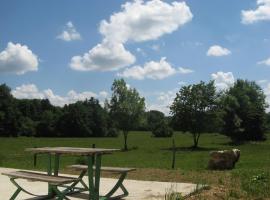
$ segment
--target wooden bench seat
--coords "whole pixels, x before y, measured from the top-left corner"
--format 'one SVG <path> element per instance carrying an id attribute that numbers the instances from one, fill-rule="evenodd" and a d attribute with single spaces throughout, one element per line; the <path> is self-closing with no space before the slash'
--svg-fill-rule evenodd
<path id="1" fill-rule="evenodd" d="M 49 175 L 41 173 L 26 171 L 14 171 L 10 172 L 5 172 L 1 174 L 9 177 L 11 182 L 17 187 L 17 189 L 14 193 L 10 199 L 11 200 L 15 200 L 18 195 L 21 191 L 26 193 L 30 195 L 37 196 L 43 199 L 51 199 L 51 198 L 54 193 L 58 200 L 68 199 L 65 194 L 67 194 L 65 192 L 61 191 L 56 187 L 62 187 L 66 184 L 74 183 L 78 181 L 78 178 L 69 177 L 61 176 L 57 176 Z M 17 179 L 23 179 L 31 181 L 35 181 L 44 182 L 48 183 L 51 187 L 51 192 L 53 192 L 48 194 L 50 195 L 37 195 L 30 192 L 25 189 L 21 186 L 15 180 Z"/>
<path id="2" fill-rule="evenodd" d="M 6 172 L 1 174 L 11 177 L 9 178 L 16 178 L 25 179 L 33 181 L 46 182 L 53 185 L 61 185 L 71 183 L 76 181 L 78 179 L 76 178 L 60 176 L 56 176 L 39 173 L 26 171 L 14 171 L 12 172 Z"/>
<path id="3" fill-rule="evenodd" d="M 128 168 L 112 167 L 101 167 L 101 171 L 104 171 L 116 173 L 125 173 L 136 170 L 135 168 Z M 88 166 L 86 165 L 71 165 L 67 167 L 69 168 L 77 170 L 87 170 L 88 168 Z"/>

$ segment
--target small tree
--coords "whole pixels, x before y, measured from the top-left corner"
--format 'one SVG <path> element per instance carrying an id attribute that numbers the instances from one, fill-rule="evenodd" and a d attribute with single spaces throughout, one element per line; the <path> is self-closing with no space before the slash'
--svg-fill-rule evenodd
<path id="1" fill-rule="evenodd" d="M 206 131 L 210 123 L 214 120 L 216 114 L 217 102 L 216 104 L 217 98 L 215 87 L 213 81 L 212 81 L 207 84 L 203 82 L 196 84 L 185 86 L 182 87 L 178 93 L 177 93 L 173 103 L 170 108 L 171 112 L 173 116 L 173 123 L 175 127 L 183 131 L 192 133 L 193 138 L 194 148 L 197 148 L 199 140 L 201 133 Z"/>
<path id="2" fill-rule="evenodd" d="M 265 111 L 266 107 L 265 96 L 261 88 L 254 82 L 243 80 L 237 80 L 233 87 L 230 88 L 224 95 L 222 99 L 223 110 L 224 112 L 223 118 L 224 124 L 223 129 L 223 133 L 231 138 L 236 143 L 249 140 L 261 140 L 265 139 L 264 133 L 266 129 L 266 118 Z"/>
<path id="3" fill-rule="evenodd" d="M 107 106 L 108 109 L 111 117 L 116 123 L 117 127 L 121 130 L 122 130 L 124 137 L 124 150 L 128 150 L 127 144 L 127 140 L 128 132 L 131 130 L 141 122 L 145 109 L 145 102 L 144 98 L 140 97 L 139 93 L 135 90 L 137 89 L 128 88 L 124 80 L 120 79 L 121 80 L 116 80 L 113 82 L 111 90 L 112 90 L 112 96 L 110 102 Z"/>

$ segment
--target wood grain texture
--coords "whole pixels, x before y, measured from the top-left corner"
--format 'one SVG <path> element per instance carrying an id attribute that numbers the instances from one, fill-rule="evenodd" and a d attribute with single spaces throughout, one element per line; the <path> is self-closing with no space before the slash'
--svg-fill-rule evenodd
<path id="1" fill-rule="evenodd" d="M 136 170 L 135 168 L 129 168 L 113 167 L 101 167 L 101 171 L 105 171 L 119 173 L 128 172 Z M 73 169 L 78 170 L 87 170 L 88 168 L 88 166 L 86 165 L 71 165 L 67 167 Z"/>
<path id="2" fill-rule="evenodd" d="M 26 171 L 15 171 L 11 172 L 5 172 L 1 174 L 4 175 L 11 177 L 9 178 L 19 178 L 34 181 L 46 182 L 51 184 L 54 185 L 60 185 L 74 182 L 78 179 L 77 178 L 61 176 L 57 176 L 49 175 L 41 173 L 32 172 Z"/>
<path id="3" fill-rule="evenodd" d="M 109 154 L 118 151 L 120 151 L 120 149 L 112 149 L 94 148 L 84 148 L 66 147 L 43 147 L 39 148 L 27 148 L 26 151 L 29 151 L 35 153 L 43 153 L 58 154 L 77 155 L 86 155 L 103 154 Z"/>

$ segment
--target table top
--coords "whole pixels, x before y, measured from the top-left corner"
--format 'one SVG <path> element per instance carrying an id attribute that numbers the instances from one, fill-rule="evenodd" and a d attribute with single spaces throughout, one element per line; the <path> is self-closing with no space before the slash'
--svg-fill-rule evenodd
<path id="1" fill-rule="evenodd" d="M 94 148 L 86 148 L 68 147 L 43 147 L 39 148 L 27 148 L 26 151 L 29 151 L 35 153 L 42 153 L 59 154 L 78 155 L 85 155 L 102 154 L 109 154 L 118 151 L 120 151 L 120 149 L 112 149 Z"/>

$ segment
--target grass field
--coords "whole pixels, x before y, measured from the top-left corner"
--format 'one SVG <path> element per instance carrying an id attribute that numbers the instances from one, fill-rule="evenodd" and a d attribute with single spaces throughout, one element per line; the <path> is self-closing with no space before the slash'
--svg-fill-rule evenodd
<path id="1" fill-rule="evenodd" d="M 151 134 L 146 132 L 130 132 L 128 139 L 128 145 L 131 150 L 126 152 L 118 152 L 111 155 L 104 155 L 102 165 L 112 166 L 133 167 L 140 168 L 135 172 L 131 174 L 128 178 L 167 181 L 177 181 L 203 183 L 211 185 L 213 189 L 191 198 L 200 199 L 245 199 L 266 198 L 270 197 L 270 140 L 263 142 L 254 142 L 248 143 L 238 146 L 232 146 L 229 139 L 224 136 L 217 134 L 206 134 L 202 135 L 199 145 L 199 149 L 194 151 L 189 148 L 192 144 L 192 138 L 190 134 L 174 133 L 177 148 L 176 161 L 176 169 L 171 171 L 172 152 L 168 150 L 172 144 L 172 138 L 157 138 L 151 137 Z M 46 157 L 40 155 L 38 158 L 37 167 L 33 167 L 33 156 L 29 153 L 24 151 L 25 148 L 32 147 L 55 146 L 90 147 L 95 143 L 97 147 L 110 148 L 122 148 L 123 139 L 121 136 L 117 138 L 27 138 L 23 137 L 17 138 L 1 138 L 0 153 L 0 166 L 5 167 L 28 169 L 35 169 L 46 170 Z M 228 171 L 210 171 L 206 169 L 210 151 L 217 150 L 231 149 L 232 148 L 237 148 L 241 150 L 241 157 L 234 170 Z M 61 169 L 67 172 L 65 166 L 78 161 L 78 157 L 61 157 Z"/>

